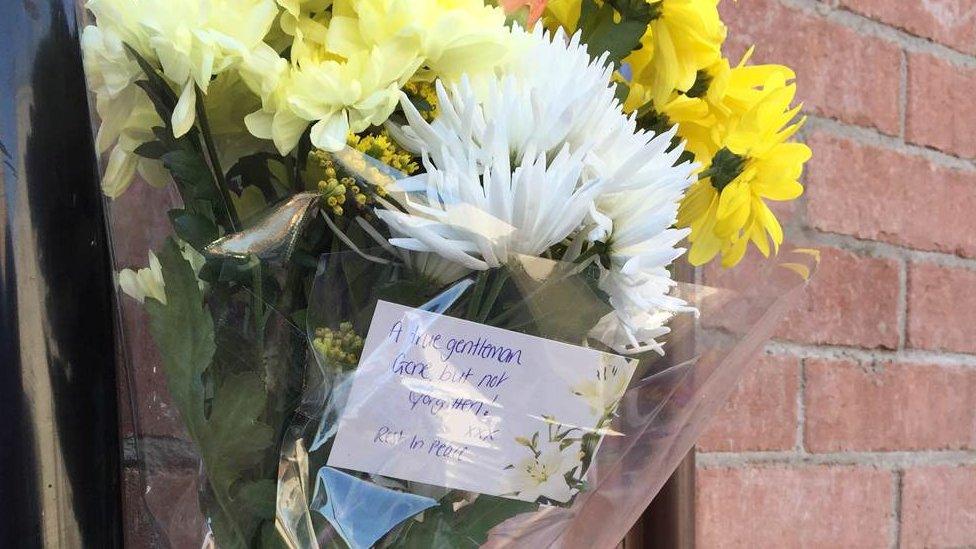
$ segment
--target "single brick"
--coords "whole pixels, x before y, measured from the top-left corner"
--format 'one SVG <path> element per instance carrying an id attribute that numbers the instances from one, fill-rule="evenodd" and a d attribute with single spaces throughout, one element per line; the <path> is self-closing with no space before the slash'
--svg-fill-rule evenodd
<path id="1" fill-rule="evenodd" d="M 900 541 L 903 548 L 954 547 L 971 547 L 976 544 L 976 466 L 961 467 L 942 466 L 910 469 L 904 473 L 902 492 Z"/>
<path id="2" fill-rule="evenodd" d="M 866 257 L 835 248 L 822 248 L 820 265 L 798 307 L 783 320 L 776 337 L 804 343 L 845 345 L 869 348 L 895 348 L 898 342 L 897 321 L 899 278 L 897 261 L 888 259 Z"/>
<path id="3" fill-rule="evenodd" d="M 972 368 L 920 364 L 882 363 L 866 364 L 853 361 L 808 359 L 805 368 L 805 443 L 808 450 L 814 452 L 972 449 L 976 447 L 976 372 Z"/>
<path id="4" fill-rule="evenodd" d="M 787 450 L 795 447 L 797 423 L 797 394 L 799 386 L 799 358 L 787 356 L 762 356 L 743 375 L 722 411 L 713 420 L 696 445 L 699 452 L 730 452 Z"/>
<path id="5" fill-rule="evenodd" d="M 139 469 L 128 467 L 123 470 L 122 485 L 123 521 L 125 547 L 162 547 L 155 522 L 147 507 L 144 498 L 145 486 L 143 475 Z"/>
<path id="6" fill-rule="evenodd" d="M 915 52 L 909 56 L 908 73 L 906 128 L 906 140 L 913 143 L 933 147 L 954 155 L 969 158 L 976 158 L 976 141 L 973 137 L 973 129 L 976 125 L 976 103 L 972 99 L 972 90 L 976 88 L 976 69 L 960 67 L 929 54 Z M 858 88 L 866 91 L 870 88 Z"/>
<path id="7" fill-rule="evenodd" d="M 729 28 L 729 39 L 725 51 L 737 62 L 742 52 L 752 44 L 757 46 L 754 62 L 777 63 L 790 66 L 797 73 L 798 95 L 809 111 L 854 124 L 874 127 L 887 134 L 896 135 L 900 128 L 899 102 L 901 53 L 897 45 L 876 37 L 862 35 L 853 30 L 806 11 L 786 7 L 776 0 L 740 0 L 736 2 L 722 2 L 721 12 Z"/>
<path id="8" fill-rule="evenodd" d="M 177 548 L 201 546 L 209 530 L 200 504 L 200 474 L 198 470 L 172 467 L 161 467 L 145 473 L 146 483 L 143 494 L 144 506 L 168 543 L 164 546 Z"/>
<path id="9" fill-rule="evenodd" d="M 142 305 L 128 297 L 122 296 L 121 326 L 126 348 L 127 369 L 119 375 L 126 375 L 125 387 L 128 394 L 122 398 L 130 400 L 137 413 L 136 417 L 135 434 L 145 436 L 166 436 L 186 439 L 188 436 L 179 411 L 172 401 L 168 388 L 160 354 L 150 332 L 149 318 Z"/>
<path id="10" fill-rule="evenodd" d="M 970 353 L 976 353 L 976 291 L 976 271 L 963 268 L 947 267 L 925 262 L 911 263 L 908 270 L 907 315 L 907 345 L 913 348 Z"/>
<path id="11" fill-rule="evenodd" d="M 909 1 L 898 0 L 840 0 L 839 6 L 922 37 L 928 38 L 960 51 L 971 54 L 976 53 L 976 2 L 968 0 Z"/>
<path id="12" fill-rule="evenodd" d="M 922 250 L 943 252 L 976 258 L 976 217 L 970 214 L 976 210 L 976 171 L 952 169 L 936 165 L 923 157 L 862 143 L 818 131 L 809 137 L 808 142 L 815 152 L 807 173 L 807 220 L 812 227 L 825 231 L 850 235 L 860 238 L 887 242 Z M 919 182 L 924 182 L 926 192 L 919 192 Z"/>
<path id="13" fill-rule="evenodd" d="M 893 500 L 894 482 L 890 472 L 860 467 L 803 466 L 798 468 L 768 467 L 725 469 L 701 469 L 697 471 L 696 546 L 711 548 L 741 548 L 774 547 L 783 549 L 806 547 L 888 548 L 893 519 Z"/>

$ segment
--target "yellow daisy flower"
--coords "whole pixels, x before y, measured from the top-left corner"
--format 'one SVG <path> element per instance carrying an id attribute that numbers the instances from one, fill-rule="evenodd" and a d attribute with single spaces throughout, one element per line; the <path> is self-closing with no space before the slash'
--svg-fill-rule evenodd
<path id="1" fill-rule="evenodd" d="M 641 47 L 630 54 L 624 61 L 629 66 L 633 76 L 631 94 L 642 99 L 641 104 L 651 100 L 660 105 L 668 101 L 674 90 L 687 91 L 694 86 L 699 71 L 720 60 L 722 44 L 726 36 L 726 28 L 720 19 L 717 7 L 719 0 L 648 0 L 654 15 L 641 41 Z"/>
<path id="2" fill-rule="evenodd" d="M 631 93 L 626 104 L 639 106 L 653 99 L 659 105 L 667 101 L 674 90 L 683 91 L 693 87 L 699 70 L 709 66 L 720 58 L 722 44 L 726 36 L 726 28 L 720 18 L 717 7 L 719 0 L 646 0 L 650 13 L 650 21 L 640 41 L 639 47 L 623 60 L 631 75 Z M 582 0 L 549 0 L 542 18 L 549 29 L 562 27 L 570 33 L 574 32 L 580 24 Z M 596 4 L 603 5 L 601 0 Z"/>
<path id="3" fill-rule="evenodd" d="M 804 144 L 785 142 L 803 125 L 803 119 L 791 124 L 801 107 L 789 108 L 795 94 L 795 86 L 780 79 L 776 86 L 770 81 L 763 90 L 764 95 L 739 118 L 731 120 L 721 141 L 723 145 L 709 161 L 681 204 L 678 215 L 678 227 L 691 227 L 689 261 L 694 265 L 702 265 L 720 254 L 724 268 L 734 266 L 742 259 L 750 240 L 765 257 L 770 254 L 770 239 L 774 254 L 783 240 L 782 228 L 764 200 L 786 201 L 797 198 L 804 191 L 799 181 L 803 165 L 811 156 L 811 150 Z"/>
<path id="4" fill-rule="evenodd" d="M 699 162 L 708 163 L 723 145 L 722 140 L 730 125 L 745 114 L 765 96 L 767 91 L 793 79 L 793 70 L 781 65 L 745 65 L 753 52 L 751 48 L 736 67 L 732 67 L 727 59 L 723 58 L 706 68 L 699 71 L 694 85 L 686 92 L 676 93 L 655 114 L 649 111 L 655 107 L 650 102 L 641 113 L 645 118 L 649 115 L 659 117 L 657 124 L 664 129 L 678 123 L 678 135 L 687 142 L 686 149 L 695 155 Z"/>

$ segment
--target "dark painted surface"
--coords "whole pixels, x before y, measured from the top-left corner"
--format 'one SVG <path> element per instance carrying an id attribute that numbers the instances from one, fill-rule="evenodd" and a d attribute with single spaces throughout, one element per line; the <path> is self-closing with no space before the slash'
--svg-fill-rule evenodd
<path id="1" fill-rule="evenodd" d="M 73 2 L 52 0 L 2 0 L 0 8 L 0 126 L 0 300 L 0 547 L 121 547 L 119 500 L 119 451 L 117 427 L 111 274 L 92 144 Z"/>

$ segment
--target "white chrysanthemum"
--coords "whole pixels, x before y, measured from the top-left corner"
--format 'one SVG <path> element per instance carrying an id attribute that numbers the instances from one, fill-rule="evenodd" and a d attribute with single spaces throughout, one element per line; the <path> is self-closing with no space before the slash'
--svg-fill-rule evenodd
<path id="1" fill-rule="evenodd" d="M 602 192 L 606 182 L 586 167 L 590 151 L 601 142 L 601 129 L 613 125 L 610 119 L 599 125 L 596 119 L 610 115 L 623 118 L 610 90 L 610 69 L 601 62 L 593 64 L 576 38 L 567 46 L 561 33 L 554 41 L 540 30 L 530 34 L 515 28 L 513 41 L 521 44 L 518 59 L 528 59 L 526 67 L 511 63 L 500 75 L 478 79 L 474 85 L 465 77 L 449 91 L 437 81 L 440 116 L 429 125 L 407 98 L 402 103 L 409 125 L 394 132 L 423 157 L 428 172 L 397 183 L 408 193 L 406 214 L 390 209 L 377 212 L 395 231 L 406 236 L 390 240 L 396 245 L 417 251 L 434 252 L 475 270 L 501 266 L 515 254 L 537 256 L 580 229 L 598 193 Z M 548 68 L 542 76 L 535 72 L 538 67 Z"/>
<path id="2" fill-rule="evenodd" d="M 408 101 L 403 101 L 408 126 L 392 129 L 405 145 L 422 154 L 431 173 L 410 179 L 406 190 L 419 192 L 422 198 L 408 203 L 409 215 L 396 212 L 379 213 L 399 232 L 410 236 L 392 240 L 395 244 L 412 249 L 435 252 L 478 269 L 502 265 L 513 252 L 537 255 L 558 241 L 585 229 L 592 245 L 602 247 L 604 258 L 600 283 L 615 309 L 590 333 L 619 352 L 638 352 L 661 347 L 654 339 L 668 332 L 665 324 L 673 312 L 687 309 L 682 301 L 669 295 L 673 286 L 667 267 L 684 251 L 675 247 L 685 234 L 672 228 L 680 199 L 692 180 L 694 167 L 689 162 L 675 167 L 683 147 L 671 147 L 675 130 L 659 135 L 638 129 L 635 118 L 624 115 L 614 93 L 611 68 L 603 58 L 592 62 L 578 36 L 550 35 L 538 28 L 529 33 L 514 29 L 520 47 L 497 77 L 463 82 L 448 89 L 438 83 L 439 117 L 428 125 Z M 539 172 L 520 186 L 499 194 L 505 186 L 491 185 L 512 159 L 516 173 L 530 165 Z M 578 180 L 572 185 L 563 180 L 554 188 L 548 173 L 559 161 L 577 160 Z M 508 221 L 507 198 L 517 192 L 513 202 L 527 208 L 514 222 Z M 588 217 L 579 217 L 579 206 L 592 198 Z M 533 196 L 531 205 L 520 201 Z"/>
<path id="3" fill-rule="evenodd" d="M 406 236 L 390 239 L 391 244 L 410 250 L 436 253 L 470 269 L 483 270 L 500 266 L 517 254 L 537 256 L 576 231 L 588 214 L 591 204 L 602 186 L 597 178 L 580 183 L 583 169 L 582 154 L 572 154 L 566 146 L 550 160 L 545 152 L 527 151 L 514 171 L 510 164 L 510 148 L 503 131 L 497 131 L 483 137 L 490 139 L 489 150 L 495 153 L 477 163 L 471 158 L 443 157 L 437 165 L 425 156 L 426 173 L 399 181 L 395 187 L 406 192 L 405 213 L 392 209 L 379 209 L 375 212 L 395 232 Z M 409 102 L 404 101 L 405 108 L 410 109 Z"/>
<path id="4" fill-rule="evenodd" d="M 689 163 L 673 166 L 682 151 L 681 145 L 668 152 L 674 129 L 653 140 L 660 149 L 649 151 L 646 164 L 637 166 L 631 177 L 634 182 L 645 182 L 642 186 L 627 191 L 605 194 L 597 199 L 593 215 L 598 227 L 589 234 L 591 241 L 603 243 L 610 266 L 602 270 L 599 285 L 609 296 L 615 311 L 600 321 L 592 334 L 618 352 L 636 353 L 651 349 L 661 352 L 661 345 L 655 340 L 669 331 L 664 325 L 674 312 L 690 310 L 682 300 L 669 295 L 674 285 L 668 267 L 686 251 L 675 246 L 688 234 L 688 229 L 674 229 L 678 205 L 685 191 L 693 180 L 694 165 Z M 621 148 L 627 147 L 628 143 L 621 143 Z"/>
<path id="5" fill-rule="evenodd" d="M 569 38 L 560 30 L 551 35 L 537 25 L 531 32 L 513 29 L 513 51 L 496 77 L 474 77 L 469 83 L 451 87 L 451 92 L 438 88 L 438 103 L 452 106 L 429 126 L 412 121 L 401 130 L 393 127 L 393 132 L 406 148 L 416 153 L 427 151 L 435 163 L 443 161 L 443 154 L 458 158 L 471 156 L 480 162 L 488 153 L 482 137 L 488 131 L 485 126 L 490 123 L 505 130 L 514 157 L 518 162 L 526 150 L 556 152 L 567 144 L 573 152 L 583 151 L 587 171 L 603 180 L 608 192 L 638 187 L 655 178 L 661 167 L 677 158 L 677 154 L 660 156 L 670 141 L 636 129 L 636 121 L 622 113 L 612 80 L 613 69 L 604 56 L 595 61 L 590 57 L 578 33 Z M 481 118 L 470 116 L 475 109 L 484 114 Z"/>

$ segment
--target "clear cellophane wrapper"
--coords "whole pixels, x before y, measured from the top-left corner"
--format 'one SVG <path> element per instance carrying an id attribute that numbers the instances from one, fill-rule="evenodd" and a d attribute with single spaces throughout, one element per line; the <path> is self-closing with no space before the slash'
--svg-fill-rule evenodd
<path id="1" fill-rule="evenodd" d="M 585 455 L 570 476 L 577 481 L 567 502 L 541 497 L 530 503 L 507 494 L 493 496 L 327 465 L 343 415 L 355 416 L 362 407 L 381 408 L 390 395 L 379 390 L 351 409 L 346 404 L 360 364 L 370 361 L 370 354 L 338 362 L 322 351 L 322 333 L 366 335 L 378 301 L 487 325 L 580 348 L 614 352 L 602 347 L 594 332 L 606 310 L 591 274 L 568 264 L 537 258 L 518 258 L 509 265 L 498 293 L 499 309 L 471 320 L 470 301 L 479 288 L 478 273 L 469 273 L 449 283 L 418 285 L 409 275 L 413 266 L 378 248 L 321 255 L 303 316 L 284 315 L 275 302 L 264 302 L 267 318 L 260 351 L 251 344 L 259 335 L 237 314 L 241 298 L 253 303 L 256 295 L 205 297 L 221 344 L 233 349 L 223 361 L 228 368 L 250 368 L 261 352 L 265 423 L 273 429 L 275 445 L 265 449 L 254 465 L 276 484 L 260 484 L 266 507 L 256 531 L 253 515 L 236 517 L 232 507 L 246 503 L 214 494 L 206 460 L 175 406 L 141 304 L 123 297 L 119 302 L 132 436 L 127 444 L 129 509 L 143 514 L 139 527 L 160 546 L 240 545 L 221 541 L 242 532 L 266 546 L 309 547 L 526 547 L 609 547 L 619 542 L 670 476 L 762 347 L 816 268 L 816 251 L 785 247 L 774 260 L 753 260 L 732 274 L 714 277 L 716 285 L 678 283 L 671 292 L 696 310 L 670 316 L 661 352 L 649 351 L 635 356 L 611 413 L 603 424 L 579 426 L 572 449 Z M 144 186 L 111 204 L 113 244 L 118 268 L 137 263 L 151 249 L 159 249 L 169 232 L 166 217 L 151 214 L 179 204 L 171 192 Z M 412 379 L 411 392 L 438 395 L 438 383 Z M 497 476 L 506 472 L 468 464 L 465 474 Z M 542 377 L 528 390 L 539 395 L 552 388 Z M 137 202 L 148 218 L 136 223 L 129 208 Z M 446 464 L 440 476 L 451 478 L 453 466 Z M 269 261 L 266 273 L 282 269 Z M 505 434 L 504 421 L 493 426 Z"/>

